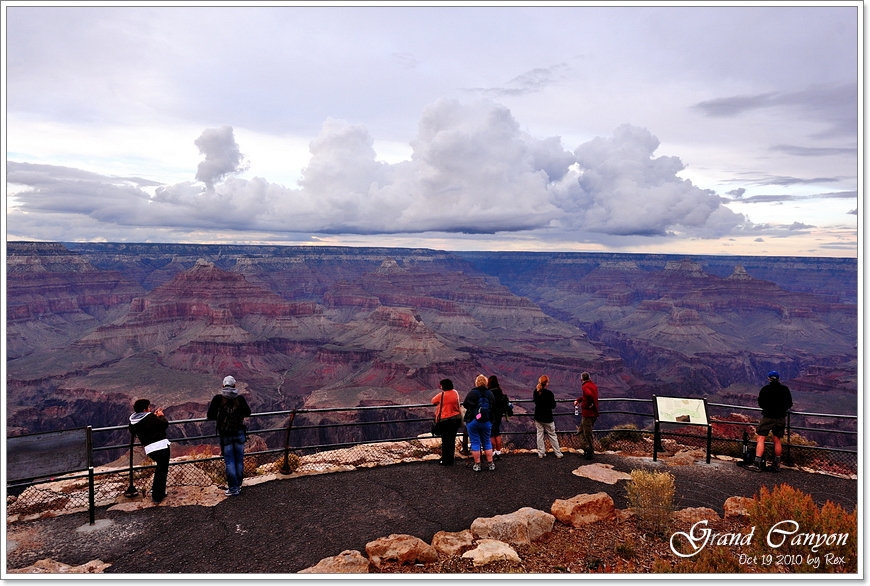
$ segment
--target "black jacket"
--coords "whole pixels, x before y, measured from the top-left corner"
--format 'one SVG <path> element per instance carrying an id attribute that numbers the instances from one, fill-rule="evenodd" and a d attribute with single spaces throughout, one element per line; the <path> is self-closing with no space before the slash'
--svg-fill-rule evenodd
<path id="1" fill-rule="evenodd" d="M 557 405 L 554 395 L 548 388 L 544 387 L 540 392 L 533 391 L 533 400 L 535 405 L 534 416 L 534 420 L 543 423 L 554 423 L 553 412 Z"/>
<path id="2" fill-rule="evenodd" d="M 789 388 L 776 380 L 773 381 L 761 388 L 758 399 L 759 408 L 761 407 L 763 416 L 773 418 L 782 418 L 786 417 L 788 411 L 793 405 L 792 399 Z"/>
<path id="3" fill-rule="evenodd" d="M 165 416 L 158 416 L 150 412 L 137 422 L 129 425 L 130 430 L 139 440 L 142 446 L 146 446 L 150 444 L 167 438 L 166 430 L 170 424 Z"/>
<path id="4" fill-rule="evenodd" d="M 495 408 L 495 398 L 492 392 L 485 387 L 476 387 L 469 392 L 462 404 L 466 409 L 464 420 L 467 424 L 476 418 L 480 396 L 483 395 L 488 398 L 490 405 L 490 416 L 492 420 L 493 409 Z"/>

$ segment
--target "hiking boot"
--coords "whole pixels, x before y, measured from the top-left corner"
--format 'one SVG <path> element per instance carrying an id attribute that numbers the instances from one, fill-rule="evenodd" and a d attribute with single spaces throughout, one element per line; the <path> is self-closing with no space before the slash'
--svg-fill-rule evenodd
<path id="1" fill-rule="evenodd" d="M 496 467 L 494 462 L 489 462 L 488 467 L 489 470 L 491 471 L 495 471 Z"/>
<path id="2" fill-rule="evenodd" d="M 780 471 L 780 458 L 775 458 L 770 467 L 770 471 L 774 473 L 779 473 Z"/>
<path id="3" fill-rule="evenodd" d="M 763 472 L 763 465 L 760 458 L 756 458 L 753 462 L 743 467 L 746 469 L 755 472 Z"/>
<path id="4" fill-rule="evenodd" d="M 479 472 L 481 471 L 481 467 L 480 464 L 474 464 L 472 468 L 473 471 L 475 472 Z"/>
<path id="5" fill-rule="evenodd" d="M 588 449 L 584 451 L 584 456 L 583 454 L 584 459 L 588 460 L 592 460 L 594 456 L 594 454 L 593 450 L 589 449 Z"/>

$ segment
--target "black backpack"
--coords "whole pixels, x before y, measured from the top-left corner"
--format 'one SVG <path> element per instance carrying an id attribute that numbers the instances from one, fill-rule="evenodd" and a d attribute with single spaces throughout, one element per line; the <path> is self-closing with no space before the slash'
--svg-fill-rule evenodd
<path id="1" fill-rule="evenodd" d="M 491 417 L 490 412 L 490 402 L 486 396 L 485 392 L 481 393 L 480 391 L 477 391 L 479 396 L 477 416 L 477 420 L 481 422 L 489 422 Z"/>
<path id="2" fill-rule="evenodd" d="M 230 398 L 222 397 L 221 402 L 216 419 L 218 432 L 223 435 L 234 435 L 244 428 L 243 419 L 238 413 L 240 405 L 239 397 Z"/>

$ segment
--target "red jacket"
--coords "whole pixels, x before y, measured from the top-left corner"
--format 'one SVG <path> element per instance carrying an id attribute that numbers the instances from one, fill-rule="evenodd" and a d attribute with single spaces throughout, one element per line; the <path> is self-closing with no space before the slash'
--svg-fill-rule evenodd
<path id="1" fill-rule="evenodd" d="M 578 400 L 580 403 L 582 417 L 599 417 L 599 400 L 598 402 L 599 393 L 597 385 L 589 379 L 582 384 L 582 396 Z"/>

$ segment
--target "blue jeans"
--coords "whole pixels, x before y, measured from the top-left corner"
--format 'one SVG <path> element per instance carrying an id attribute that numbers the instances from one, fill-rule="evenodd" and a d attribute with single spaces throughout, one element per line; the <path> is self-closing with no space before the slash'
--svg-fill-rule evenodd
<path id="1" fill-rule="evenodd" d="M 492 449 L 491 438 L 491 432 L 492 422 L 487 422 L 483 423 L 473 418 L 466 426 L 471 444 L 471 450 L 476 452 L 490 450 Z"/>
<path id="2" fill-rule="evenodd" d="M 246 435 L 245 430 L 241 430 L 233 436 L 221 436 L 220 441 L 226 468 L 226 473 L 228 489 L 232 492 L 237 494 L 240 491 L 244 474 L 244 450 Z"/>

